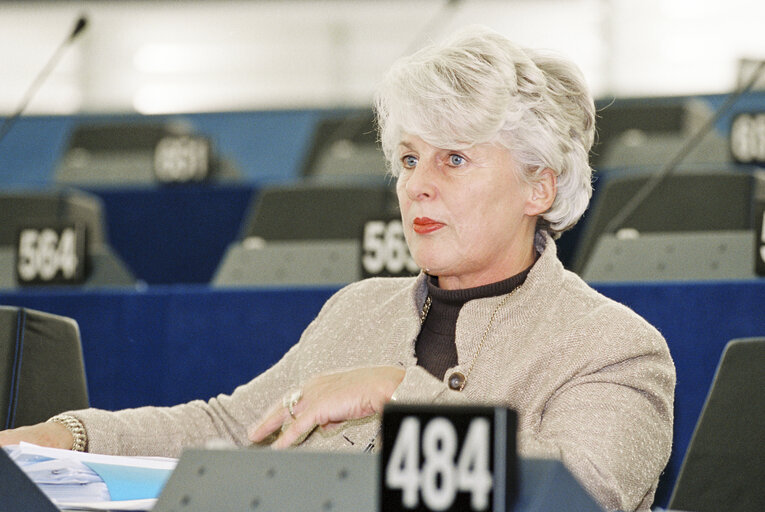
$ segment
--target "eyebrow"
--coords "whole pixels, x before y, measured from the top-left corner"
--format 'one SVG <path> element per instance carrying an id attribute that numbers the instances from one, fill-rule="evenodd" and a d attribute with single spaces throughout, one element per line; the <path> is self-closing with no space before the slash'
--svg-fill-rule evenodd
<path id="1" fill-rule="evenodd" d="M 399 148 L 403 147 L 410 150 L 414 150 L 415 149 L 413 144 L 407 141 L 401 141 L 397 144 Z"/>

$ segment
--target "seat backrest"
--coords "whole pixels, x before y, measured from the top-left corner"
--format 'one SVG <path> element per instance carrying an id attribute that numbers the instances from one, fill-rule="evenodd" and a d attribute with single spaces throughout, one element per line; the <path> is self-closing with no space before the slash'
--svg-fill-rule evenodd
<path id="1" fill-rule="evenodd" d="M 197 180 L 185 173 L 192 173 L 195 177 L 203 166 L 205 178 L 210 180 L 241 181 L 241 173 L 234 163 L 217 155 L 212 144 L 199 146 L 191 142 L 163 143 L 185 137 L 198 138 L 191 126 L 185 123 L 144 121 L 134 122 L 86 122 L 73 128 L 67 146 L 57 164 L 53 178 L 56 183 L 90 187 L 111 186 L 153 185 L 164 182 L 157 176 L 164 175 L 171 182 L 174 175 L 182 181 Z M 169 175 L 158 172 L 157 162 L 164 162 L 160 165 Z M 161 151 L 159 147 L 164 147 L 168 151 Z"/>
<path id="2" fill-rule="evenodd" d="M 0 194 L 0 246 L 12 246 L 16 244 L 16 239 L 20 225 L 41 221 L 53 221 L 81 223 L 87 228 L 87 239 L 90 246 L 104 244 L 107 237 L 105 233 L 103 205 L 99 197 L 80 191 L 67 190 L 65 191 L 46 191 L 8 192 Z"/>
<path id="3" fill-rule="evenodd" d="M 240 238 L 259 237 L 269 241 L 276 240 L 304 240 L 361 239 L 364 223 L 371 219 L 379 219 L 398 215 L 398 205 L 393 187 L 388 185 L 314 183 L 302 183 L 288 186 L 275 186 L 263 188 L 255 199 L 244 225 Z"/>
<path id="4" fill-rule="evenodd" d="M 602 234 L 581 272 L 581 277 L 588 282 L 689 280 L 712 280 L 747 279 L 755 277 L 755 236 L 752 230 L 734 231 L 700 231 L 696 232 L 644 233 L 634 238 L 619 238 L 612 234 Z"/>
<path id="5" fill-rule="evenodd" d="M 704 512 L 720 511 L 737 512 L 765 510 L 765 388 L 765 337 L 734 339 L 727 344 L 720 361 L 708 395 L 687 450 L 669 504 L 670 509 Z"/>
<path id="6" fill-rule="evenodd" d="M 102 201 L 98 196 L 77 190 L 67 190 L 12 192 L 0 194 L 0 289 L 16 288 L 19 284 L 16 269 L 16 253 L 20 228 L 40 226 L 54 226 L 58 224 L 80 224 L 84 227 L 87 246 L 84 281 L 83 286 L 128 286 L 136 284 L 136 279 L 119 256 L 109 245 L 105 225 L 105 215 Z"/>
<path id="7" fill-rule="evenodd" d="M 668 133 L 654 134 L 636 134 L 628 132 L 617 137 L 605 150 L 598 163 L 601 168 L 610 169 L 661 166 L 671 159 L 687 142 L 688 136 L 684 134 L 672 134 Z M 715 132 L 709 132 L 703 139 L 683 160 L 683 165 L 720 165 L 730 162 L 730 146 L 727 138 L 720 135 Z"/>
<path id="8" fill-rule="evenodd" d="M 30 309 L 6 306 L 0 306 L 0 428 L 11 428 L 38 423 L 66 410 L 86 408 L 89 404 L 79 329 L 76 321 L 70 318 Z"/>
<path id="9" fill-rule="evenodd" d="M 385 176 L 387 172 L 386 162 L 377 139 L 377 129 L 374 112 L 371 108 L 357 111 L 331 115 L 317 122 L 301 173 L 302 177 L 319 177 L 340 176 L 344 177 Z"/>
<path id="10" fill-rule="evenodd" d="M 373 144 L 356 144 L 349 141 L 339 141 L 318 156 L 308 176 L 313 177 L 356 177 L 373 176 L 382 177 L 387 173 L 386 162 L 381 150 Z"/>
<path id="11" fill-rule="evenodd" d="M 752 228 L 751 210 L 753 179 L 751 174 L 728 171 L 710 172 L 688 172 L 668 176 L 625 220 L 620 228 L 632 228 L 641 233 L 699 231 L 747 230 Z M 581 236 L 576 248 L 572 268 L 576 273 L 582 271 L 594 247 L 609 222 L 650 178 L 650 174 L 642 173 L 619 174 L 601 178 L 602 189 L 598 191 L 590 209 L 583 218 L 584 225 Z"/>
<path id="12" fill-rule="evenodd" d="M 282 286 L 345 285 L 361 278 L 360 252 L 360 244 L 357 240 L 295 241 L 280 241 L 257 244 L 244 240 L 230 245 L 210 284 L 216 287 Z"/>
<path id="13" fill-rule="evenodd" d="M 123 287 L 131 287 L 136 286 L 137 280 L 122 260 L 111 247 L 104 245 L 91 247 L 88 256 L 88 263 L 85 280 L 82 284 L 76 286 L 84 288 Z M 15 248 L 0 245 L 0 290 L 9 290 L 21 288 L 14 268 L 17 262 Z"/>

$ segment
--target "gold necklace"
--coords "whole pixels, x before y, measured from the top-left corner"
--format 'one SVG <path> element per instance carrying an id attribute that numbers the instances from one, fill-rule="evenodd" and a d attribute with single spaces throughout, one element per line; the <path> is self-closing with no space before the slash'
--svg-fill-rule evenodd
<path id="1" fill-rule="evenodd" d="M 505 295 L 505 296 L 495 308 L 492 313 L 489 321 L 484 331 L 475 354 L 468 369 L 466 375 L 459 371 L 455 371 L 449 376 L 448 383 L 449 388 L 456 391 L 462 391 L 467 384 L 467 380 L 471 373 L 474 367 L 478 357 L 484 345 L 497 313 L 502 306 L 504 306 L 509 299 L 513 294 L 515 290 Z M 424 323 L 430 310 L 432 302 L 431 296 L 428 295 L 423 306 L 420 317 L 421 323 L 421 327 Z"/>

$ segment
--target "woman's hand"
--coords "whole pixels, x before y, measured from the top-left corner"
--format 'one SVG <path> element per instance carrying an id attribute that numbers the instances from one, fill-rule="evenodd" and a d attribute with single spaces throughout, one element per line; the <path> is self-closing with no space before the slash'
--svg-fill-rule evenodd
<path id="1" fill-rule="evenodd" d="M 291 419 L 289 407 L 280 403 L 257 425 L 250 427 L 248 437 L 253 443 L 261 442 L 271 434 L 277 431 L 286 423 L 291 422 L 289 426 L 271 446 L 275 448 L 284 448 L 289 446 L 316 426 L 327 427 L 348 420 L 361 418 L 382 412 L 383 406 L 389 401 L 395 390 L 404 378 L 405 370 L 399 367 L 385 366 L 364 368 L 322 375 L 311 379 L 303 385 L 301 397 L 292 409 L 296 417 Z"/>
<path id="2" fill-rule="evenodd" d="M 71 449 L 74 442 L 73 436 L 66 427 L 58 423 L 46 422 L 30 426 L 25 426 L 10 430 L 0 431 L 0 446 L 12 445 L 18 444 L 23 441 L 41 446 L 65 449 Z"/>

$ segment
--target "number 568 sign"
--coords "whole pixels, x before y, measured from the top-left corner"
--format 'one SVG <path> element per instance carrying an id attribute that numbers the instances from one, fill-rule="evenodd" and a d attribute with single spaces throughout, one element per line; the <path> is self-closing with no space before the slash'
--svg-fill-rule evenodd
<path id="1" fill-rule="evenodd" d="M 361 248 L 361 269 L 363 277 L 371 277 L 386 276 L 401 277 L 415 275 L 419 272 L 419 268 L 412 258 L 405 240 L 401 218 L 397 217 L 386 220 L 370 220 L 364 223 Z"/>
<path id="2" fill-rule="evenodd" d="M 483 511 L 502 512 L 510 510 L 515 493 L 515 472 L 516 464 L 515 445 L 516 413 L 506 408 L 393 405 L 386 406 L 383 416 L 383 435 L 381 479 L 381 511 Z"/>

